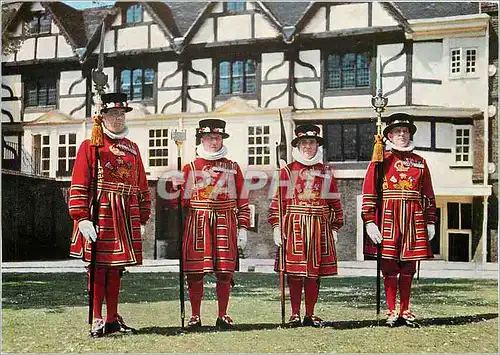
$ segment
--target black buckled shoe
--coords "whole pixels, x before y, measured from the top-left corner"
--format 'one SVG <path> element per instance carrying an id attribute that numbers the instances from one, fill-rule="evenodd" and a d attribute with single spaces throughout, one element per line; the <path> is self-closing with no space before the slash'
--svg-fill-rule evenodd
<path id="1" fill-rule="evenodd" d="M 117 315 L 114 321 L 110 322 L 106 322 L 104 329 L 104 333 L 106 334 L 110 334 L 118 332 L 123 333 L 131 333 L 135 334 L 137 331 L 133 328 L 128 326 L 124 323 L 123 318 L 119 315 Z"/>
<path id="2" fill-rule="evenodd" d="M 92 329 L 90 331 L 90 336 L 93 338 L 98 338 L 104 336 L 104 331 L 105 325 L 103 319 L 99 319 L 99 318 L 93 321 Z"/>
<path id="3" fill-rule="evenodd" d="M 233 320 L 227 315 L 225 315 L 221 317 L 218 317 L 216 323 L 216 327 L 221 330 L 226 330 L 233 329 L 234 325 Z"/>
<path id="4" fill-rule="evenodd" d="M 193 315 L 195 316 L 191 316 L 191 317 L 187 324 L 189 329 L 191 329 L 200 328 L 202 325 L 201 319 L 199 315 Z"/>
<path id="5" fill-rule="evenodd" d="M 294 315 L 293 313 L 289 319 L 288 324 L 291 327 L 299 327 L 302 325 L 301 320 L 301 318 L 299 314 L 295 313 Z"/>
<path id="6" fill-rule="evenodd" d="M 303 320 L 302 325 L 304 326 L 321 327 L 323 324 L 323 320 L 320 318 L 314 315 L 308 316 L 306 315 Z"/>

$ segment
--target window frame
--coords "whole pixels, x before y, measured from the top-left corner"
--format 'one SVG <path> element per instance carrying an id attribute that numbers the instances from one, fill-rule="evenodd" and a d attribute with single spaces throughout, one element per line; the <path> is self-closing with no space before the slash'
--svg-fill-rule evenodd
<path id="1" fill-rule="evenodd" d="M 453 162 L 452 166 L 469 167 L 473 167 L 473 161 L 474 157 L 473 152 L 473 125 L 453 125 L 453 145 L 452 150 L 453 158 Z M 466 161 L 457 161 L 457 154 L 465 155 L 462 153 L 457 153 L 457 139 L 460 138 L 464 139 L 464 136 L 461 137 L 457 136 L 458 130 L 469 130 L 469 135 L 468 154 L 469 160 L 465 162 Z M 462 142 L 462 149 L 464 146 Z"/>
<path id="2" fill-rule="evenodd" d="M 43 176 L 50 176 L 52 164 L 50 163 L 52 162 L 51 155 L 51 136 L 48 134 L 41 134 L 40 139 L 41 139 L 40 144 L 40 151 L 41 149 L 40 158 L 40 174 Z M 44 148 L 48 148 L 48 157 L 44 157 Z M 43 166 L 44 161 L 48 161 L 48 169 L 44 169 L 44 164 Z M 47 137 L 48 139 L 48 144 L 44 143 L 44 138 Z"/>
<path id="3" fill-rule="evenodd" d="M 34 111 L 42 109 L 50 109 L 57 108 L 58 104 L 59 98 L 58 88 L 59 80 L 58 76 L 47 74 L 49 75 L 44 76 L 38 75 L 27 77 L 23 77 L 23 105 L 24 109 L 29 111 L 32 110 Z M 29 105 L 29 89 L 32 84 L 36 84 L 37 100 L 37 105 Z M 47 104 L 40 105 L 39 99 L 42 83 L 47 85 L 46 91 L 47 99 Z M 51 84 L 53 84 L 53 89 L 55 93 L 54 98 L 54 103 L 49 103 L 49 92 L 52 87 Z"/>
<path id="4" fill-rule="evenodd" d="M 158 169 L 165 169 L 171 163 L 170 158 L 171 149 L 170 148 L 170 142 L 169 135 L 171 129 L 167 127 L 157 127 L 148 129 L 148 140 L 147 157 L 148 165 L 149 169 L 153 170 Z M 151 156 L 151 150 L 163 150 L 167 149 L 167 155 L 156 156 L 156 152 L 154 157 Z M 167 165 L 151 165 L 151 159 L 156 161 L 158 160 L 167 159 Z M 160 146 L 153 145 L 155 146 L 150 146 L 151 141 L 161 140 L 160 141 L 167 139 L 167 145 L 163 145 L 164 141 Z M 161 136 L 159 137 L 156 136 L 156 131 L 160 130 Z M 154 137 L 151 137 L 151 132 L 154 132 Z M 166 137 L 163 134 L 166 129 Z"/>
<path id="5" fill-rule="evenodd" d="M 448 63 L 449 69 L 448 71 L 450 79 L 473 78 L 479 77 L 478 70 L 478 66 L 479 50 L 477 46 L 457 46 L 449 48 L 449 59 Z M 467 73 L 466 71 L 468 62 L 467 59 L 467 51 L 475 51 L 474 70 L 475 71 Z M 453 66 L 454 60 L 453 51 L 460 51 L 460 57 L 459 66 L 460 70 L 457 72 L 453 72 Z"/>
<path id="6" fill-rule="evenodd" d="M 272 164 L 271 159 L 271 125 L 267 124 L 253 124 L 247 126 L 247 138 L 246 142 L 247 162 L 248 166 L 257 167 L 267 167 Z M 255 142 L 257 138 L 262 138 L 262 143 L 258 143 L 254 142 L 253 144 L 249 143 L 251 137 L 255 139 Z M 266 147 L 268 148 L 268 153 L 263 152 L 258 154 L 255 150 L 262 147 L 264 152 Z M 261 127 L 263 133 L 259 134 L 256 133 L 257 127 Z M 263 159 L 261 164 L 257 164 L 257 158 L 259 157 Z M 254 133 L 250 136 L 250 128 L 254 128 Z M 249 151 L 252 147 L 255 151 L 252 155 Z M 265 160 L 266 156 L 269 158 L 269 162 L 266 165 Z M 250 158 L 254 158 L 254 162 L 252 165 L 250 162 Z M 266 136 L 268 139 L 268 144 L 264 143 Z M 265 133 L 267 127 L 268 133 Z"/>
<path id="7" fill-rule="evenodd" d="M 128 6 L 123 7 L 122 12 L 122 25 L 128 26 L 130 25 L 131 26 L 145 22 L 144 21 L 144 15 L 145 9 L 143 4 L 141 3 L 130 3 L 126 5 Z M 130 9 L 137 6 L 139 6 L 141 10 L 141 17 L 140 21 L 134 21 L 128 22 L 127 19 L 127 14 Z"/>
<path id="8" fill-rule="evenodd" d="M 73 167 L 76 160 L 77 148 L 77 138 L 76 133 L 69 132 L 67 133 L 60 133 L 57 135 L 58 139 L 57 146 L 57 166 L 56 177 L 70 177 L 72 174 Z M 63 171 L 59 170 L 59 162 L 63 160 L 65 161 L 66 170 Z M 62 146 L 65 150 L 66 157 L 60 157 L 60 149 Z M 70 143 L 70 135 L 74 135 L 74 143 Z M 60 143 L 61 136 L 65 136 L 65 143 Z M 74 154 L 72 157 L 69 150 L 74 147 Z"/>
<path id="9" fill-rule="evenodd" d="M 214 81 L 215 88 L 214 89 L 215 94 L 214 96 L 219 99 L 228 99 L 235 96 L 239 96 L 243 98 L 250 99 L 258 99 L 259 95 L 260 85 L 260 54 L 258 55 L 241 55 L 229 57 L 222 57 L 218 58 L 213 61 L 215 66 L 214 70 L 216 77 Z M 248 76 L 245 71 L 246 63 L 249 60 L 253 60 L 255 63 L 255 92 L 227 93 L 220 93 L 220 84 L 221 80 L 220 70 L 220 66 L 222 62 L 230 62 L 230 87 L 232 92 L 233 78 L 233 66 L 234 62 L 241 61 L 243 62 L 243 87 L 245 88 L 246 79 Z"/>
<path id="10" fill-rule="evenodd" d="M 366 124 L 373 127 L 373 135 L 377 134 L 376 133 L 376 129 L 374 124 L 368 119 L 354 119 L 352 120 L 340 120 L 324 122 L 323 125 L 323 130 L 325 151 L 327 152 L 331 149 L 328 149 L 330 137 L 329 130 L 331 126 L 340 125 L 341 139 L 340 146 L 341 144 L 341 160 L 330 160 L 328 154 L 324 155 L 325 162 L 354 164 L 358 163 L 363 164 L 370 162 L 371 158 L 371 152 L 365 161 L 361 156 L 361 145 L 364 141 L 371 147 L 373 146 L 372 139 L 361 139 L 363 138 L 360 132 L 360 124 Z M 357 156 L 356 160 L 349 160 L 345 158 L 344 147 L 344 125 L 356 125 L 356 148 L 355 148 Z"/>
<path id="11" fill-rule="evenodd" d="M 157 79 L 158 73 L 157 66 L 153 65 L 143 64 L 145 65 L 126 65 L 119 67 L 115 68 L 117 73 L 116 78 L 116 82 L 119 92 L 126 93 L 128 102 L 138 103 L 142 103 L 146 105 L 155 103 L 157 92 Z M 134 70 L 141 70 L 142 79 L 141 88 L 142 98 L 139 100 L 134 100 L 133 96 L 134 94 L 133 76 Z M 145 76 L 144 74 L 146 70 L 153 70 L 153 79 L 151 84 L 152 88 L 151 93 L 151 97 L 144 98 L 144 94 Z M 125 71 L 130 71 L 130 93 L 122 90 L 122 73 Z"/>
<path id="12" fill-rule="evenodd" d="M 468 259 L 469 263 L 472 259 L 472 229 L 462 228 L 462 205 L 466 204 L 470 205 L 471 209 L 471 227 L 474 225 L 472 220 L 473 216 L 473 202 L 464 200 L 451 200 L 446 202 L 446 219 L 442 221 L 446 224 L 446 229 L 445 233 L 446 237 L 446 260 L 450 261 L 450 234 L 458 234 L 467 235 L 468 239 L 468 250 L 469 252 Z M 458 204 L 458 221 L 459 223 L 458 228 L 449 228 L 448 220 L 450 212 L 449 205 L 450 203 L 454 203 Z M 451 261 L 452 262 L 456 261 Z"/>
<path id="13" fill-rule="evenodd" d="M 25 21 L 26 26 L 22 26 L 23 36 L 27 38 L 37 37 L 42 36 L 47 36 L 52 34 L 52 24 L 53 20 L 52 16 L 49 12 L 45 11 L 37 11 L 31 13 L 31 18 L 29 21 Z M 46 16 L 50 19 L 50 23 L 49 30 L 45 32 L 41 32 L 41 19 Z M 31 32 L 31 22 L 36 18 L 37 20 L 37 27 L 36 32 Z"/>
<path id="14" fill-rule="evenodd" d="M 359 95 L 374 95 L 375 90 L 376 66 L 376 55 L 375 55 L 372 47 L 368 45 L 355 45 L 347 47 L 340 47 L 335 50 L 322 50 L 322 57 L 321 73 L 322 77 L 322 89 L 324 96 L 336 96 Z M 329 70 L 328 63 L 328 59 L 330 55 L 339 55 L 344 56 L 347 54 L 361 54 L 364 53 L 368 53 L 368 57 L 369 61 L 368 66 L 368 71 L 369 85 L 360 87 L 332 88 L 328 87 L 328 74 Z M 354 80 L 358 80 L 356 76 Z"/>
<path id="15" fill-rule="evenodd" d="M 227 13 L 239 13 L 244 12 L 247 10 L 246 1 L 227 1 L 223 2 L 223 11 Z M 229 4 L 243 4 L 243 8 L 242 9 L 236 8 L 238 9 L 234 9 L 230 8 Z"/>

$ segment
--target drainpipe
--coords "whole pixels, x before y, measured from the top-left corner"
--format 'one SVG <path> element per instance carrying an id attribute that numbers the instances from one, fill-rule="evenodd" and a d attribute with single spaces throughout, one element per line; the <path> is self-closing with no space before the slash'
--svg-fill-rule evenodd
<path id="1" fill-rule="evenodd" d="M 485 102 L 483 112 L 484 128 L 483 141 L 484 145 L 483 148 L 483 186 L 488 187 L 488 180 L 489 144 L 489 114 L 488 105 L 489 89 L 487 89 L 487 93 L 485 98 Z M 487 238 L 488 234 L 487 231 L 488 209 L 488 195 L 483 195 L 483 213 L 482 236 L 482 249 L 481 262 L 484 267 L 487 260 Z M 484 70 L 487 80 L 489 80 L 488 70 L 489 62 L 489 19 L 486 24 L 485 35 L 485 56 L 487 64 L 485 70 Z"/>

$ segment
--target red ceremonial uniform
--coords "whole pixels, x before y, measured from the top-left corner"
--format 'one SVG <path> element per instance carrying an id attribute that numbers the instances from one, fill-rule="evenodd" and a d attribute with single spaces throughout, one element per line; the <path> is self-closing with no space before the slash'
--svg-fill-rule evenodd
<path id="1" fill-rule="evenodd" d="M 314 277 L 333 275 L 337 274 L 337 261 L 335 244 L 332 232 L 340 229 L 343 225 L 343 212 L 332 170 L 321 162 L 309 167 L 295 160 L 280 171 L 280 184 L 283 212 L 283 224 L 281 228 L 286 239 L 285 249 L 286 253 L 284 271 L 290 275 L 304 277 Z M 269 222 L 274 228 L 279 226 L 279 207 L 277 193 L 270 205 Z"/>
<path id="2" fill-rule="evenodd" d="M 382 258 L 406 261 L 433 258 L 426 227 L 427 224 L 436 224 L 436 206 L 430 173 L 426 161 L 420 156 L 412 152 L 393 151 L 384 153 L 384 173 L 382 203 L 382 228 L 379 227 L 383 238 L 382 245 Z M 375 183 L 376 168 L 373 162 L 369 165 L 363 187 L 362 218 L 365 224 L 372 222 L 377 223 L 377 213 L 376 209 L 377 195 Z M 375 256 L 377 252 L 376 248 L 368 237 L 365 246 L 365 254 Z"/>
<path id="3" fill-rule="evenodd" d="M 237 163 L 227 159 L 209 160 L 202 158 L 198 158 L 183 168 L 186 183 L 182 187 L 183 205 L 189 208 L 185 224 L 183 240 L 183 253 L 184 271 L 188 274 L 219 272 L 234 272 L 237 266 L 238 251 L 237 246 L 237 228 L 249 228 L 250 211 L 247 197 L 242 198 L 241 194 L 244 184 L 244 178 Z"/>
<path id="4" fill-rule="evenodd" d="M 126 138 L 112 139 L 104 134 L 104 146 L 99 147 L 99 169 L 97 195 L 99 216 L 98 221 L 97 258 L 95 263 L 99 266 L 129 266 L 142 264 L 142 246 L 140 225 L 146 223 L 149 218 L 151 210 L 151 199 L 146 176 L 138 147 L 135 143 Z M 85 140 L 81 145 L 77 154 L 72 177 L 69 202 L 69 212 L 75 224 L 70 247 L 70 255 L 90 262 L 91 256 L 91 245 L 81 234 L 78 228 L 78 222 L 82 220 L 92 220 L 93 178 L 95 162 L 95 148 L 91 146 L 89 140 Z"/>

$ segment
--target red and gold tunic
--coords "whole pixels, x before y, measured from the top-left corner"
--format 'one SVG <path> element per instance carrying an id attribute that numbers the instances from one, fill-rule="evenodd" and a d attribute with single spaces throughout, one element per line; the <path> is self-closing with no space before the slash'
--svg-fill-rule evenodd
<path id="1" fill-rule="evenodd" d="M 382 224 L 383 228 L 379 228 L 383 237 L 382 246 L 382 258 L 402 260 L 420 260 L 434 257 L 433 256 L 428 237 L 426 225 L 436 223 L 436 206 L 430 173 L 426 161 L 420 156 L 412 152 L 393 151 L 386 152 L 384 158 L 384 173 L 382 203 Z M 376 209 L 377 195 L 375 182 L 376 174 L 376 165 L 372 161 L 368 168 L 363 186 L 362 218 L 365 224 L 372 222 L 377 223 L 377 213 Z M 369 238 L 365 239 L 365 255 L 376 256 L 377 250 Z"/>
<path id="2" fill-rule="evenodd" d="M 244 177 L 238 164 L 225 158 L 214 160 L 208 160 L 198 157 L 195 161 L 185 166 L 183 170 L 186 182 L 181 189 L 183 205 L 189 209 L 185 224 L 183 239 L 183 255 L 184 271 L 188 274 L 220 272 L 234 272 L 237 266 L 238 255 L 237 242 L 237 228 L 247 229 L 249 225 L 250 212 L 247 196 L 242 196 L 244 184 Z"/>
<path id="3" fill-rule="evenodd" d="M 151 210 L 151 199 L 147 180 L 139 150 L 136 144 L 125 138 L 113 140 L 104 134 L 104 146 L 99 148 L 99 166 L 97 193 L 98 209 L 99 215 L 98 219 L 97 260 L 97 265 L 106 266 L 129 266 L 142 264 L 142 245 L 140 225 L 146 223 L 149 218 Z M 89 140 L 85 140 L 81 145 L 77 154 L 72 177 L 69 201 L 69 212 L 74 222 L 74 228 L 70 248 L 70 256 L 80 258 L 89 263 L 91 257 L 91 244 L 79 233 L 78 222 L 82 220 L 92 220 L 93 179 L 95 162 L 95 148 L 91 146 Z"/>
<path id="4" fill-rule="evenodd" d="M 313 277 L 333 275 L 337 274 L 337 261 L 335 244 L 332 231 L 338 231 L 343 225 L 343 212 L 333 172 L 330 168 L 321 163 L 309 166 L 294 161 L 281 170 L 280 174 L 281 178 L 280 188 L 283 212 L 283 220 L 281 228 L 286 238 L 284 271 L 289 274 L 298 276 Z M 274 227 L 279 227 L 279 207 L 277 192 L 271 203 L 268 221 Z M 279 267 L 277 262 L 275 269 Z"/>

